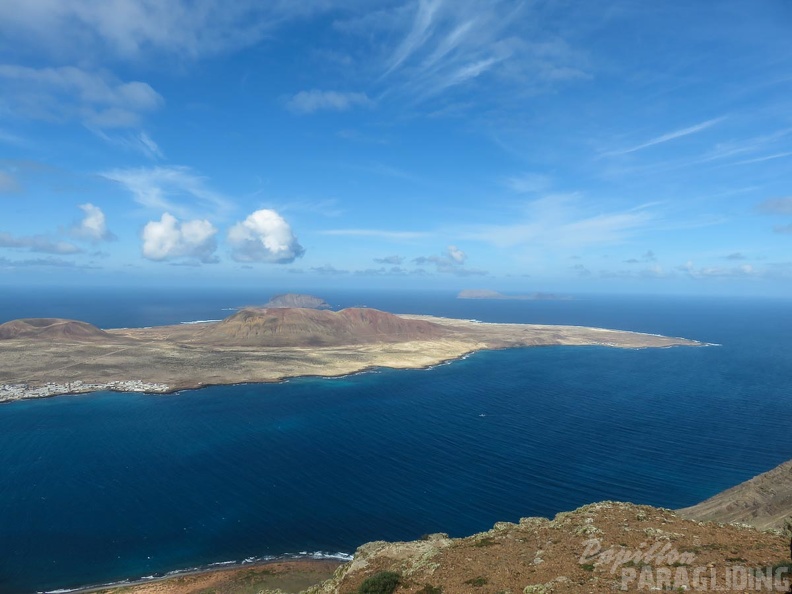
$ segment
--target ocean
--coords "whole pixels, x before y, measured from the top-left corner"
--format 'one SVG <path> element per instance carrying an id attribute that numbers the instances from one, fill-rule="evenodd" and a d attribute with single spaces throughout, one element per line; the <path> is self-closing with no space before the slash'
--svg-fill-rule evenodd
<path id="1" fill-rule="evenodd" d="M 365 305 L 399 313 L 422 313 L 488 321 L 588 325 L 687 337 L 720 347 L 625 350 L 596 347 L 544 347 L 485 352 L 427 370 L 377 370 L 337 379 L 300 378 L 279 384 L 215 387 L 163 396 L 103 392 L 0 405 L 0 592 L 7 594 L 57 590 L 156 575 L 219 563 L 293 555 L 348 555 L 366 541 L 415 539 L 434 531 L 463 536 L 527 516 L 549 516 L 598 500 L 623 500 L 672 508 L 690 505 L 792 458 L 792 300 L 580 295 L 569 301 L 458 301 L 452 293 L 322 292 L 335 307 Z M 251 291 L 10 290 L 0 295 L 0 322 L 19 317 L 72 317 L 107 327 L 145 326 L 223 318 L 235 307 L 264 302 L 269 295 Z"/>

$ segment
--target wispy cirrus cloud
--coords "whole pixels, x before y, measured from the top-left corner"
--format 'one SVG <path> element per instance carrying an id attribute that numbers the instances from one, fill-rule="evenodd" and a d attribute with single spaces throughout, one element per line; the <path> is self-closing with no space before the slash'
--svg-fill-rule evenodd
<path id="1" fill-rule="evenodd" d="M 95 134 L 107 143 L 130 151 L 139 153 L 153 160 L 159 160 L 164 158 L 164 154 L 157 143 L 153 140 L 147 132 L 143 130 L 132 133 L 127 132 L 118 134 L 110 134 L 100 129 L 91 129 Z"/>
<path id="2" fill-rule="evenodd" d="M 400 231 L 376 229 L 366 229 L 333 229 L 320 231 L 319 234 L 330 236 L 339 236 L 368 237 L 396 241 L 406 241 L 430 237 L 432 233 L 416 231 Z"/>
<path id="3" fill-rule="evenodd" d="M 148 167 L 110 170 L 99 174 L 103 178 L 118 184 L 129 192 L 137 203 L 147 208 L 169 212 L 183 218 L 194 216 L 195 211 L 207 212 L 221 216 L 229 212 L 233 206 L 229 199 L 209 187 L 206 178 L 195 173 L 189 167 L 177 166 L 168 167 Z"/>
<path id="4" fill-rule="evenodd" d="M 336 29 L 368 40 L 377 39 L 374 53 L 381 56 L 378 64 L 369 64 L 369 68 L 380 73 L 375 86 L 381 90 L 379 97 L 397 96 L 403 101 L 406 96 L 412 104 L 424 102 L 456 89 L 461 89 L 486 76 L 489 83 L 495 83 L 518 93 L 532 92 L 587 77 L 585 58 L 569 46 L 557 32 L 537 27 L 535 23 L 542 8 L 522 3 L 499 0 L 484 3 L 473 0 L 417 0 L 404 4 L 385 6 L 382 10 L 354 15 L 335 22 Z M 479 97 L 479 100 L 498 101 L 508 96 L 494 93 Z M 393 43 L 379 41 L 395 39 Z"/>
<path id="5" fill-rule="evenodd" d="M 662 134 L 642 143 L 623 149 L 607 152 L 604 156 L 616 156 L 628 154 L 636 152 L 658 145 L 701 132 L 718 124 L 723 121 L 725 117 L 711 119 L 685 128 L 675 130 Z"/>
<path id="6" fill-rule="evenodd" d="M 458 230 L 458 235 L 463 238 L 485 242 L 503 248 L 526 246 L 548 249 L 571 248 L 621 243 L 647 228 L 658 220 L 651 204 L 643 205 L 625 210 L 606 213 L 590 214 L 581 203 L 579 194 L 558 194 L 544 197 L 530 202 L 522 216 L 515 217 L 518 221 L 504 224 L 489 224 L 468 226 Z"/>

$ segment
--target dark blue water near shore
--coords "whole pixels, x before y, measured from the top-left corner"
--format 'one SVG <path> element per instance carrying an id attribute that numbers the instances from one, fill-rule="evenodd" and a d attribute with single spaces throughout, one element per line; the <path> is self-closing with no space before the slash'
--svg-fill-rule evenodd
<path id="1" fill-rule="evenodd" d="M 219 387 L 167 396 L 102 393 L 0 405 L 0 592 L 30 592 L 112 581 L 223 561 L 307 551 L 352 552 L 360 543 L 377 539 L 412 539 L 437 530 L 460 536 L 488 528 L 496 521 L 551 514 L 597 500 L 616 499 L 673 507 L 687 506 L 792 457 L 792 345 L 792 305 L 789 301 L 598 297 L 556 302 L 475 302 L 454 300 L 451 295 L 383 294 L 328 295 L 335 305 L 365 304 L 393 311 L 427 313 L 495 321 L 585 324 L 676 335 L 717 343 L 722 347 L 630 351 L 602 348 L 555 347 L 487 352 L 430 370 L 381 371 L 340 379 L 298 379 L 284 384 Z M 9 293 L 0 297 L 0 320 L 28 315 L 77 317 L 105 326 L 137 326 L 224 317 L 224 308 L 260 301 L 255 295 L 219 293 L 207 295 L 61 294 L 58 305 Z"/>

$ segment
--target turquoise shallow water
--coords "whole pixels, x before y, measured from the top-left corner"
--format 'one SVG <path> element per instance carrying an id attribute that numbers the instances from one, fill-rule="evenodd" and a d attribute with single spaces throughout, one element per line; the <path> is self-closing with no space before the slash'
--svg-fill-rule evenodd
<path id="1" fill-rule="evenodd" d="M 791 457 L 792 353 L 786 339 L 792 329 L 790 302 L 596 298 L 574 302 L 485 304 L 457 301 L 442 295 L 401 297 L 371 294 L 365 303 L 397 311 L 417 311 L 482 319 L 589 324 L 680 335 L 724 345 L 719 347 L 629 351 L 595 347 L 555 347 L 487 352 L 429 370 L 383 370 L 340 379 L 297 379 L 283 384 L 219 387 L 167 396 L 101 393 L 0 405 L 0 592 L 16 593 L 76 587 L 245 558 L 319 551 L 350 553 L 362 542 L 378 539 L 411 539 L 436 530 L 460 536 L 490 527 L 495 521 L 555 513 L 597 500 L 618 499 L 674 507 L 692 504 Z M 128 304 L 138 326 L 157 316 L 179 315 L 167 299 L 154 308 L 139 296 Z M 217 295 L 192 305 L 193 320 L 221 317 L 222 308 L 246 296 Z M 75 298 L 73 317 L 121 315 Z M 8 319 L 28 305 L 0 300 Z M 134 325 L 117 318 L 101 325 Z M 337 303 L 357 297 L 337 295 Z"/>

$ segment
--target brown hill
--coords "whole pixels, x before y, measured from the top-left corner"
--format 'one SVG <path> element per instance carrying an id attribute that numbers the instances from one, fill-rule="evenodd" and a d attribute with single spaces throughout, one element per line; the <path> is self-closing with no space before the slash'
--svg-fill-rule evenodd
<path id="1" fill-rule="evenodd" d="M 352 561 L 338 568 L 332 578 L 305 590 L 302 594 L 356 594 L 363 592 L 406 594 L 588 594 L 611 594 L 615 592 L 686 591 L 787 591 L 789 555 L 788 540 L 778 535 L 760 532 L 753 529 L 687 521 L 670 510 L 615 502 L 601 502 L 557 515 L 554 519 L 524 518 L 517 523 L 499 522 L 491 530 L 463 538 L 450 538 L 444 534 L 433 534 L 411 542 L 373 542 L 359 546 Z M 301 590 L 294 581 L 290 586 L 279 565 L 246 566 L 193 576 L 182 576 L 130 587 L 126 585 L 102 592 L 117 594 L 197 594 L 211 591 L 220 594 L 258 593 L 279 594 Z M 294 578 L 302 578 L 313 567 L 293 565 Z"/>
<path id="2" fill-rule="evenodd" d="M 792 517 L 792 459 L 771 470 L 716 495 L 694 506 L 678 510 L 681 516 L 695 520 L 728 523 L 736 522 L 750 525 L 760 529 L 783 528 L 785 519 Z"/>
<path id="3" fill-rule="evenodd" d="M 407 319 L 374 309 L 362 308 L 350 308 L 337 312 L 298 308 L 247 308 L 218 323 L 208 326 L 197 333 L 193 341 L 205 344 L 233 346 L 326 346 L 382 342 L 403 342 L 415 340 L 427 340 L 441 338 L 447 331 L 437 324 L 423 320 Z"/>
<path id="4" fill-rule="evenodd" d="M 80 321 L 55 318 L 30 318 L 10 321 L 0 325 L 0 340 L 20 338 L 54 341 L 71 341 L 88 342 L 104 340 L 113 340 L 112 336 L 92 324 Z"/>

